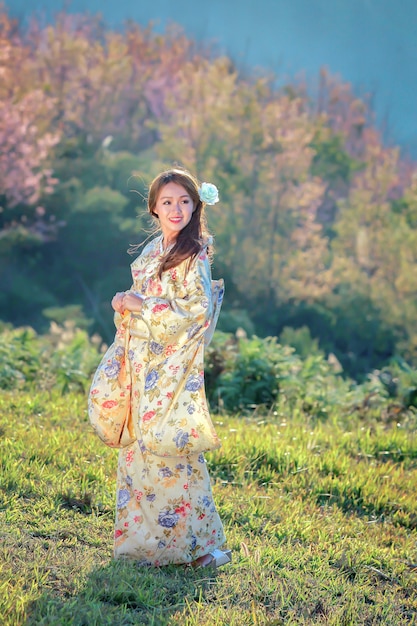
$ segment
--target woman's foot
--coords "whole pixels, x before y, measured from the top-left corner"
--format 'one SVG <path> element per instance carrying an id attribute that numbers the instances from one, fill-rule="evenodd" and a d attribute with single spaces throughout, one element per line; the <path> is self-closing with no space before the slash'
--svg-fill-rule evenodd
<path id="1" fill-rule="evenodd" d="M 216 549 L 212 552 L 207 554 L 200 557 L 191 563 L 190 564 L 193 568 L 210 567 L 216 568 L 220 566 L 231 562 L 231 550 L 227 550 L 223 551 L 219 549 Z"/>
<path id="2" fill-rule="evenodd" d="M 195 568 L 206 567 L 207 567 L 213 564 L 214 559 L 213 555 L 209 553 L 200 557 L 191 563 L 190 565 Z"/>

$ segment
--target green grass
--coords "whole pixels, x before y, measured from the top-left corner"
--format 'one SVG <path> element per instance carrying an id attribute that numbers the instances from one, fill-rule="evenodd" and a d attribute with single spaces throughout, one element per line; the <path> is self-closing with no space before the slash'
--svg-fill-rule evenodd
<path id="1" fill-rule="evenodd" d="M 300 412 L 291 418 L 283 405 L 278 413 L 263 417 L 215 417 L 224 447 L 208 456 L 216 500 L 233 554 L 233 563 L 213 573 L 204 570 L 188 571 L 181 568 L 143 569 L 130 562 L 112 562 L 113 507 L 117 453 L 100 444 L 87 423 L 85 397 L 80 394 L 63 395 L 33 392 L 3 392 L 0 401 L 0 537 L 0 622 L 5 625 L 185 625 L 214 626 L 318 624 L 350 626 L 378 624 L 394 625 L 417 624 L 417 451 L 414 414 L 404 417 L 400 427 L 394 422 L 379 423 L 375 417 L 366 420 L 354 414 L 339 420 L 315 421 Z"/>

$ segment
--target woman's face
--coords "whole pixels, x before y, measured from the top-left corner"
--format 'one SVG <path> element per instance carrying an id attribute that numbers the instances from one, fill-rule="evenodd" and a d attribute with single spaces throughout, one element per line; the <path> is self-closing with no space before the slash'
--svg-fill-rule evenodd
<path id="1" fill-rule="evenodd" d="M 165 245 L 174 241 L 179 233 L 190 221 L 195 207 L 193 201 L 184 187 L 176 182 L 168 182 L 161 190 L 157 199 L 153 212 L 158 216 L 160 225 L 164 238 Z"/>

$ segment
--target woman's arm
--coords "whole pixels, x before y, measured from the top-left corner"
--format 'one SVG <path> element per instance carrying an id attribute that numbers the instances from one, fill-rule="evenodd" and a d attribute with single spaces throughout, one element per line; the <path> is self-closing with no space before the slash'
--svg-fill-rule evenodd
<path id="1" fill-rule="evenodd" d="M 145 297 L 142 303 L 140 316 L 148 327 L 152 339 L 160 345 L 169 346 L 171 351 L 180 348 L 192 338 L 196 339 L 203 334 L 210 322 L 212 314 L 211 279 L 211 268 L 206 254 L 202 253 L 192 264 L 185 276 L 184 284 L 186 292 L 183 297 L 168 299 L 161 297 Z"/>

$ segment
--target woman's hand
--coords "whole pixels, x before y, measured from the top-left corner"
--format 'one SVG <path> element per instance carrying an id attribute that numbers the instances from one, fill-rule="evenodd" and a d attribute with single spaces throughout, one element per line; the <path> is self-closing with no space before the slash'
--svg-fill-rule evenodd
<path id="1" fill-rule="evenodd" d="M 127 310 L 134 313 L 139 313 L 142 307 L 143 297 L 131 291 L 125 292 L 117 292 L 113 298 L 111 302 L 112 307 L 117 313 L 123 314 Z"/>
<path id="2" fill-rule="evenodd" d="M 131 291 L 127 291 L 123 297 L 122 302 L 124 309 L 134 313 L 138 313 L 142 310 L 143 297 Z"/>
<path id="3" fill-rule="evenodd" d="M 125 292 L 117 292 L 113 298 L 111 302 L 111 305 L 114 310 L 115 311 L 121 314 L 123 314 L 124 309 L 123 300 L 125 296 Z"/>

